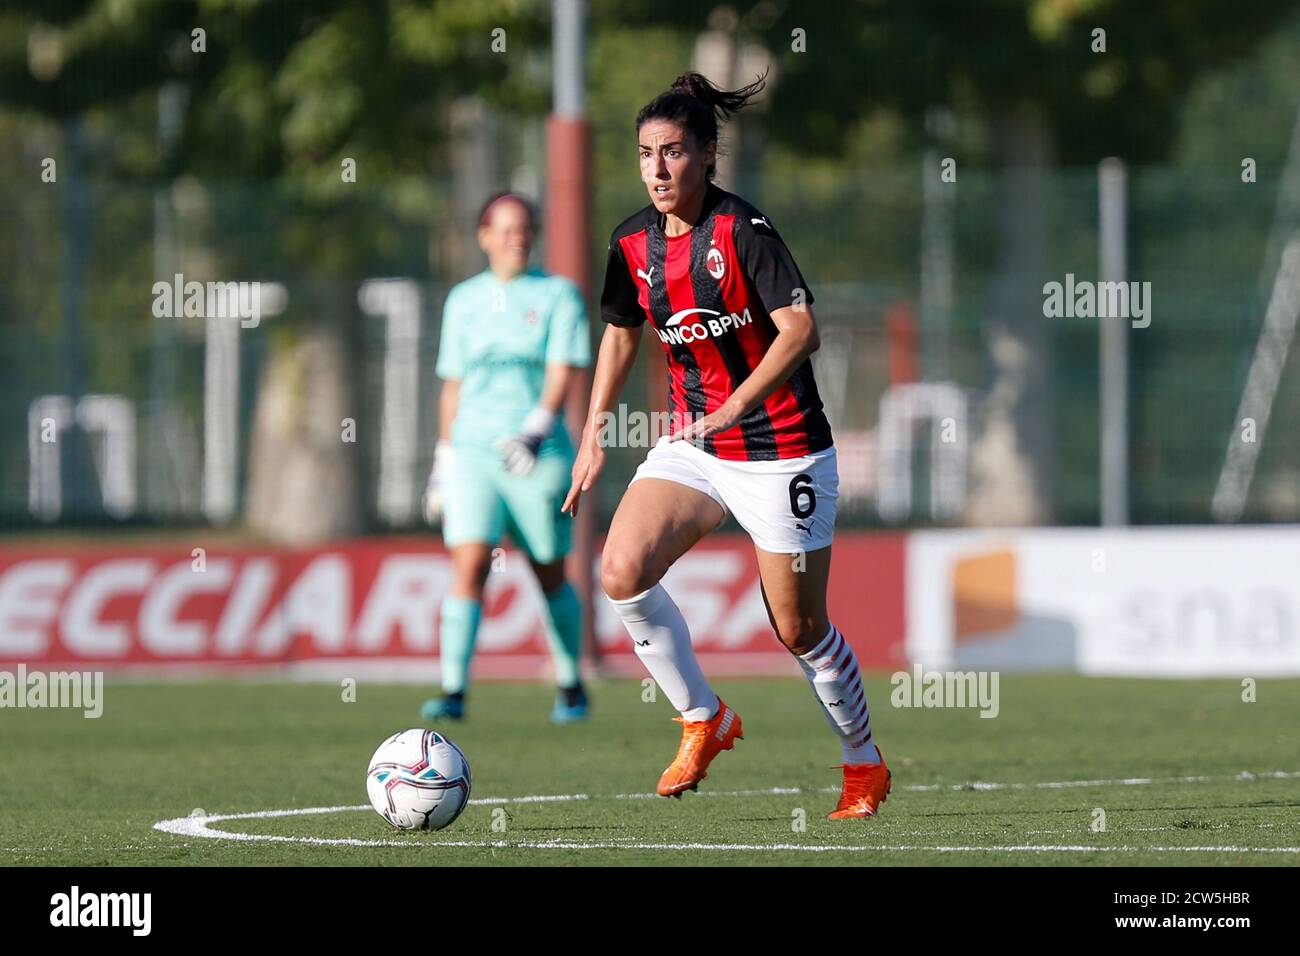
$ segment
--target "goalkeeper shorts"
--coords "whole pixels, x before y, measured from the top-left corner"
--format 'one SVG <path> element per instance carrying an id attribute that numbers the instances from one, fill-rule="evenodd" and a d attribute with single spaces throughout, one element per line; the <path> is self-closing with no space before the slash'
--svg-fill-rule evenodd
<path id="1" fill-rule="evenodd" d="M 443 540 L 449 548 L 463 543 L 480 542 L 495 547 L 505 534 L 535 562 L 547 564 L 565 557 L 571 548 L 572 518 L 560 511 L 571 482 L 573 459 L 569 454 L 542 454 L 528 476 L 513 476 L 505 471 L 499 451 L 456 445 L 453 450 L 451 464 L 443 483 Z"/>

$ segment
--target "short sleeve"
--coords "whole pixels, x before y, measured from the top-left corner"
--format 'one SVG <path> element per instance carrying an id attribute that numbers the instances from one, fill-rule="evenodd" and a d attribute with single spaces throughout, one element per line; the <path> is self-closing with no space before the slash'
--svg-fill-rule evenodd
<path id="1" fill-rule="evenodd" d="M 545 360 L 548 364 L 555 363 L 578 367 L 585 367 L 591 364 L 591 345 L 585 303 L 576 285 L 568 280 L 559 280 L 560 290 L 549 319 Z"/>
<path id="2" fill-rule="evenodd" d="M 458 304 L 460 298 L 454 288 L 449 294 L 444 304 L 440 338 L 435 371 L 438 378 L 445 380 L 461 380 L 464 376 L 464 355 Z"/>
<path id="3" fill-rule="evenodd" d="M 737 216 L 736 238 L 737 250 L 743 270 L 748 277 L 768 313 L 799 303 L 807 305 L 813 303 L 814 297 L 785 243 L 764 216 Z"/>
<path id="4" fill-rule="evenodd" d="M 601 318 L 606 323 L 623 327 L 639 327 L 645 322 L 645 314 L 638 301 L 638 293 L 629 272 L 628 266 L 617 240 L 611 240 L 604 285 L 601 298 Z"/>

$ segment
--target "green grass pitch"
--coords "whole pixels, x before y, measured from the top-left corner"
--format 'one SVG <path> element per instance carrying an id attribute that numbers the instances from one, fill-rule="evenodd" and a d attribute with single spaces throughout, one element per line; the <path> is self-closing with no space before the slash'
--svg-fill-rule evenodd
<path id="1" fill-rule="evenodd" d="M 833 822 L 823 819 L 836 800 L 838 748 L 801 679 L 718 681 L 716 687 L 743 718 L 747 738 L 717 758 L 700 792 L 675 801 L 648 796 L 675 750 L 679 729 L 665 700 L 643 702 L 640 682 L 610 679 L 594 684 L 592 721 L 559 729 L 546 719 L 553 694 L 543 685 L 478 683 L 471 691 L 469 721 L 438 727 L 463 747 L 474 771 L 473 803 L 453 826 L 437 833 L 397 833 L 365 805 L 364 773 L 370 754 L 387 735 L 418 724 L 422 687 L 360 684 L 351 703 L 336 684 L 202 682 L 166 685 L 107 682 L 104 715 L 95 721 L 64 710 L 0 710 L 0 865 L 674 865 L 678 864 L 811 865 L 1300 865 L 1300 681 L 1260 680 L 1257 702 L 1245 703 L 1237 680 L 1153 681 L 1003 675 L 999 716 L 985 720 L 974 710 L 893 708 L 886 674 L 868 678 L 876 734 L 894 773 L 894 791 L 876 820 Z M 331 812 L 209 821 L 209 831 L 279 837 L 273 841 L 160 832 L 153 824 L 203 810 L 209 816 L 339 806 Z M 1093 830 L 1097 808 L 1105 812 L 1105 831 Z M 520 801 L 533 795 L 573 799 Z"/>

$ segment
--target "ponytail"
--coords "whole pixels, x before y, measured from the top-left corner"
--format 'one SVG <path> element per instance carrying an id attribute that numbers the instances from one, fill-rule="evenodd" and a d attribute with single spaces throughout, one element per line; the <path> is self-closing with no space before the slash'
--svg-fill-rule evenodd
<path id="1" fill-rule="evenodd" d="M 635 122 L 638 130 L 648 121 L 658 119 L 681 124 L 689 131 L 701 146 L 718 140 L 719 125 L 742 108 L 765 87 L 766 73 L 750 84 L 735 90 L 722 90 L 698 72 L 687 72 L 677 77 L 668 91 L 657 96 L 640 111 Z M 716 173 L 716 166 L 710 166 L 705 175 L 711 181 Z"/>

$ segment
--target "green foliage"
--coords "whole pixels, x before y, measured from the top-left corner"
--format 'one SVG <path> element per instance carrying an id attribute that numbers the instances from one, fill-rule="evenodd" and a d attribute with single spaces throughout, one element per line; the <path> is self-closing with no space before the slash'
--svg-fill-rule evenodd
<path id="1" fill-rule="evenodd" d="M 773 25 L 757 33 L 773 50 L 784 51 L 772 113 L 776 136 L 819 154 L 841 152 L 855 120 L 884 107 L 917 118 L 932 106 L 968 103 L 985 112 L 1021 100 L 1036 100 L 1045 107 L 1061 162 L 1088 164 L 1105 155 L 1120 155 L 1137 162 L 1166 156 L 1173 142 L 1181 102 L 1195 78 L 1242 57 L 1298 8 L 1295 0 L 1267 0 L 1247 5 L 1201 0 L 1159 4 L 1095 0 L 1067 4 L 1050 0 L 919 0 L 911 3 L 861 0 L 851 3 L 788 5 Z M 807 32 L 807 53 L 789 53 L 791 31 L 799 27 Z M 1093 29 L 1106 31 L 1106 52 L 1093 52 Z"/>
<path id="2" fill-rule="evenodd" d="M 51 6 L 26 0 L 11 5 L 0 24 L 0 104 L 57 119 L 95 109 L 124 110 L 135 96 L 180 82 L 189 95 L 181 150 L 171 170 L 156 155 L 146 164 L 128 151 L 115 153 L 115 174 L 148 175 L 177 171 L 224 177 L 298 175 L 324 183 L 339 183 L 338 164 L 343 156 L 355 158 L 369 177 L 428 172 L 445 135 L 443 116 L 449 100 L 471 92 L 507 110 L 539 112 L 547 105 L 536 77 L 539 57 L 549 41 L 549 5 L 517 0 L 326 0 L 312 3 L 275 0 L 71 0 Z M 493 31 L 500 28 L 507 51 L 493 52 Z M 192 31 L 205 30 L 201 53 Z"/>

